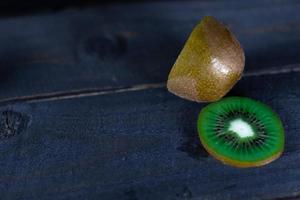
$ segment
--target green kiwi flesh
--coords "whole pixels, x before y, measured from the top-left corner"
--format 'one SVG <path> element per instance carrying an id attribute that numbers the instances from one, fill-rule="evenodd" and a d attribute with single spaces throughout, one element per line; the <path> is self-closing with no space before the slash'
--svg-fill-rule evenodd
<path id="1" fill-rule="evenodd" d="M 252 167 L 264 165 L 274 160 L 280 156 L 284 148 L 284 129 L 281 121 L 277 114 L 268 106 L 258 101 L 242 97 L 228 97 L 216 102 L 210 104 L 201 110 L 197 123 L 200 140 L 206 150 L 213 156 L 224 163 L 230 165 L 237 167 Z"/>

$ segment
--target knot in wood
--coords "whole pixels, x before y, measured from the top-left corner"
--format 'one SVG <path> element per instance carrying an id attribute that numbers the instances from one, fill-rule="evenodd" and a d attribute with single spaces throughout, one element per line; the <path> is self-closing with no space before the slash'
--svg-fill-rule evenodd
<path id="1" fill-rule="evenodd" d="M 18 134 L 24 129 L 27 125 L 28 120 L 26 119 L 29 118 L 25 115 L 21 113 L 9 110 L 8 110 L 0 113 L 0 139 L 2 139 L 9 138 Z"/>

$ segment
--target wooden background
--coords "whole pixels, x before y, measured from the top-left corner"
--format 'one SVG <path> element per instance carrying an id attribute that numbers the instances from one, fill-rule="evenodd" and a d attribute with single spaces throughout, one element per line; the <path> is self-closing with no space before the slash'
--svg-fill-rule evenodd
<path id="1" fill-rule="evenodd" d="M 83 6 L 72 6 L 56 10 L 36 11 L 19 15 L 3 15 L 0 20 L 0 199 L 123 199 L 127 200 L 156 199 L 300 199 L 300 13 L 300 0 L 253 0 L 247 1 L 155 1 L 118 3 Z M 213 15 L 225 23 L 235 34 L 245 49 L 246 59 L 246 70 L 243 78 L 229 94 L 251 97 L 271 105 L 281 116 L 286 130 L 286 147 L 283 156 L 275 162 L 261 168 L 241 169 L 225 166 L 208 155 L 202 147 L 197 136 L 196 121 L 198 113 L 205 104 L 193 103 L 179 98 L 167 92 L 165 84 L 168 73 L 191 30 L 204 15 Z"/>

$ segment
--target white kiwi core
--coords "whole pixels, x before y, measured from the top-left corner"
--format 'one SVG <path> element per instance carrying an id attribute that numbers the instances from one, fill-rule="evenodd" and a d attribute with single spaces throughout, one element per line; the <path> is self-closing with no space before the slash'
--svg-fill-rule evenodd
<path id="1" fill-rule="evenodd" d="M 241 119 L 236 119 L 230 122 L 228 130 L 234 132 L 238 137 L 243 138 L 253 137 L 255 134 L 250 124 L 245 121 Z"/>

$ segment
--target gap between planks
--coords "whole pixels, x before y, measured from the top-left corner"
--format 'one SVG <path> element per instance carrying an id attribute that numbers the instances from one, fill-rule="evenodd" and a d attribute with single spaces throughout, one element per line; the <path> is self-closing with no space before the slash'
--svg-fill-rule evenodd
<path id="1" fill-rule="evenodd" d="M 119 87 L 97 88 L 84 89 L 78 90 L 74 90 L 66 92 L 57 92 L 25 96 L 9 98 L 0 100 L 0 104 L 7 104 L 17 102 L 24 102 L 31 103 L 47 101 L 52 101 L 66 99 L 94 96 L 104 95 L 118 93 L 128 92 L 145 90 L 149 89 L 162 88 L 166 87 L 166 81 L 161 83 L 145 84 L 141 84 L 125 87 Z M 254 72 L 248 72 L 243 75 L 243 77 L 249 77 L 258 76 L 271 75 L 284 74 L 296 72 L 300 72 L 300 64 L 295 64 L 293 65 L 286 65 L 283 69 L 279 69 L 273 68 L 275 69 L 262 70 Z"/>

